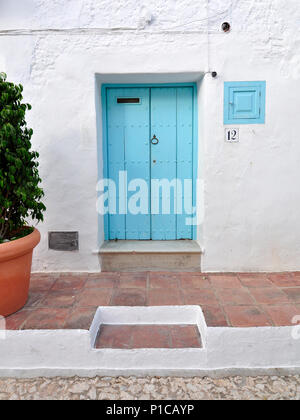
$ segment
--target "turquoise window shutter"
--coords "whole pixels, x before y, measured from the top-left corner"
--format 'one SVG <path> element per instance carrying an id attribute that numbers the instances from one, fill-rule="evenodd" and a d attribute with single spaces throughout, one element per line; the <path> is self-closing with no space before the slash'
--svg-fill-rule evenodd
<path id="1" fill-rule="evenodd" d="M 266 87 L 266 81 L 260 81 L 258 82 L 225 82 L 224 87 L 224 124 L 265 124 L 265 109 Z"/>

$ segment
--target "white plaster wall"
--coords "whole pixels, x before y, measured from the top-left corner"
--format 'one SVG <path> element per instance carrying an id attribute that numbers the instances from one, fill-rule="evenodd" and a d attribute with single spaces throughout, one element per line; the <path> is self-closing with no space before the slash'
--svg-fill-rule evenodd
<path id="1" fill-rule="evenodd" d="M 206 73 L 199 94 L 200 135 L 199 163 L 204 182 L 204 220 L 199 232 L 199 241 L 204 250 L 202 269 L 206 271 L 275 271 L 300 269 L 300 239 L 299 233 L 300 191 L 298 184 L 300 169 L 299 119 L 300 99 L 300 34 L 298 30 L 300 19 L 300 8 L 297 0 L 201 0 L 157 0 L 153 3 L 140 0 L 21 0 L 0 0 L 0 69 L 8 74 L 10 80 L 23 83 L 25 100 L 33 104 L 33 110 L 27 115 L 34 130 L 33 146 L 40 151 L 40 169 L 46 196 L 47 211 L 44 224 L 39 225 L 43 240 L 35 253 L 33 270 L 38 271 L 96 271 L 100 269 L 97 256 L 92 252 L 99 248 L 98 237 L 103 239 L 103 226 L 98 224 L 96 209 L 96 186 L 101 160 L 97 158 L 97 145 L 101 138 L 101 108 L 95 87 L 96 73 L 98 82 L 198 81 L 207 70 L 216 70 L 219 76 L 216 80 Z M 240 126 L 240 144 L 225 144 L 224 139 L 223 112 L 223 81 L 267 80 L 266 125 Z M 48 251 L 47 232 L 51 230 L 78 230 L 80 234 L 80 251 L 73 253 Z M 219 29 L 223 20 L 232 23 L 232 31 L 226 35 Z"/>

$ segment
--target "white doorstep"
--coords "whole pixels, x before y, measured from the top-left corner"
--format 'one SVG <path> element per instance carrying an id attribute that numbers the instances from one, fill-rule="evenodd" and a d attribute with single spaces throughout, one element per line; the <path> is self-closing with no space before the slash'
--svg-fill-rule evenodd
<path id="1" fill-rule="evenodd" d="M 201 248 L 197 241 L 188 240 L 168 241 L 147 241 L 125 240 L 119 240 L 117 241 L 105 241 L 99 251 L 101 267 L 101 271 L 201 271 Z"/>

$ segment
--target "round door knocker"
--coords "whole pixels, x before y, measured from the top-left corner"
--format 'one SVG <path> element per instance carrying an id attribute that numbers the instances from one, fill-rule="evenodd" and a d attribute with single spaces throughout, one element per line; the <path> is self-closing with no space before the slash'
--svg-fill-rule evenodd
<path id="1" fill-rule="evenodd" d="M 157 138 L 155 134 L 151 140 L 151 142 L 153 145 L 157 145 L 159 142 L 158 138 Z"/>

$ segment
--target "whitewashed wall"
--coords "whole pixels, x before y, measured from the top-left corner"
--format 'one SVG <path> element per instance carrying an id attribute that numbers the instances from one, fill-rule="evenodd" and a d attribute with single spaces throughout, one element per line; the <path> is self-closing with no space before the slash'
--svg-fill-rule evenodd
<path id="1" fill-rule="evenodd" d="M 298 0 L 160 0 L 153 2 L 143 0 L 0 0 L 0 69 L 8 74 L 9 79 L 23 84 L 26 101 L 32 103 L 33 109 L 29 114 L 29 121 L 34 130 L 33 147 L 40 151 L 40 169 L 46 196 L 47 211 L 44 223 L 39 226 L 42 234 L 42 243 L 35 252 L 34 271 L 99 271 L 98 257 L 92 252 L 99 248 L 96 206 L 96 182 L 103 163 L 97 157 L 97 143 L 101 154 L 101 109 L 98 92 L 100 82 L 174 82 L 199 80 L 210 69 L 218 72 L 217 80 L 206 74 L 199 86 L 199 164 L 204 183 L 204 221 L 199 233 L 199 241 L 204 250 L 202 270 L 207 271 L 275 271 L 300 269 L 300 120 L 299 116 L 300 104 L 300 8 Z M 223 82 L 243 80 L 267 80 L 266 125 L 241 125 L 239 144 L 225 144 L 224 139 L 223 112 Z M 48 251 L 47 232 L 52 230 L 78 230 L 80 234 L 80 251 L 75 253 Z M 219 28 L 225 20 L 233 25 L 230 33 L 224 34 Z M 103 229 L 100 221 L 99 237 L 103 239 Z"/>

